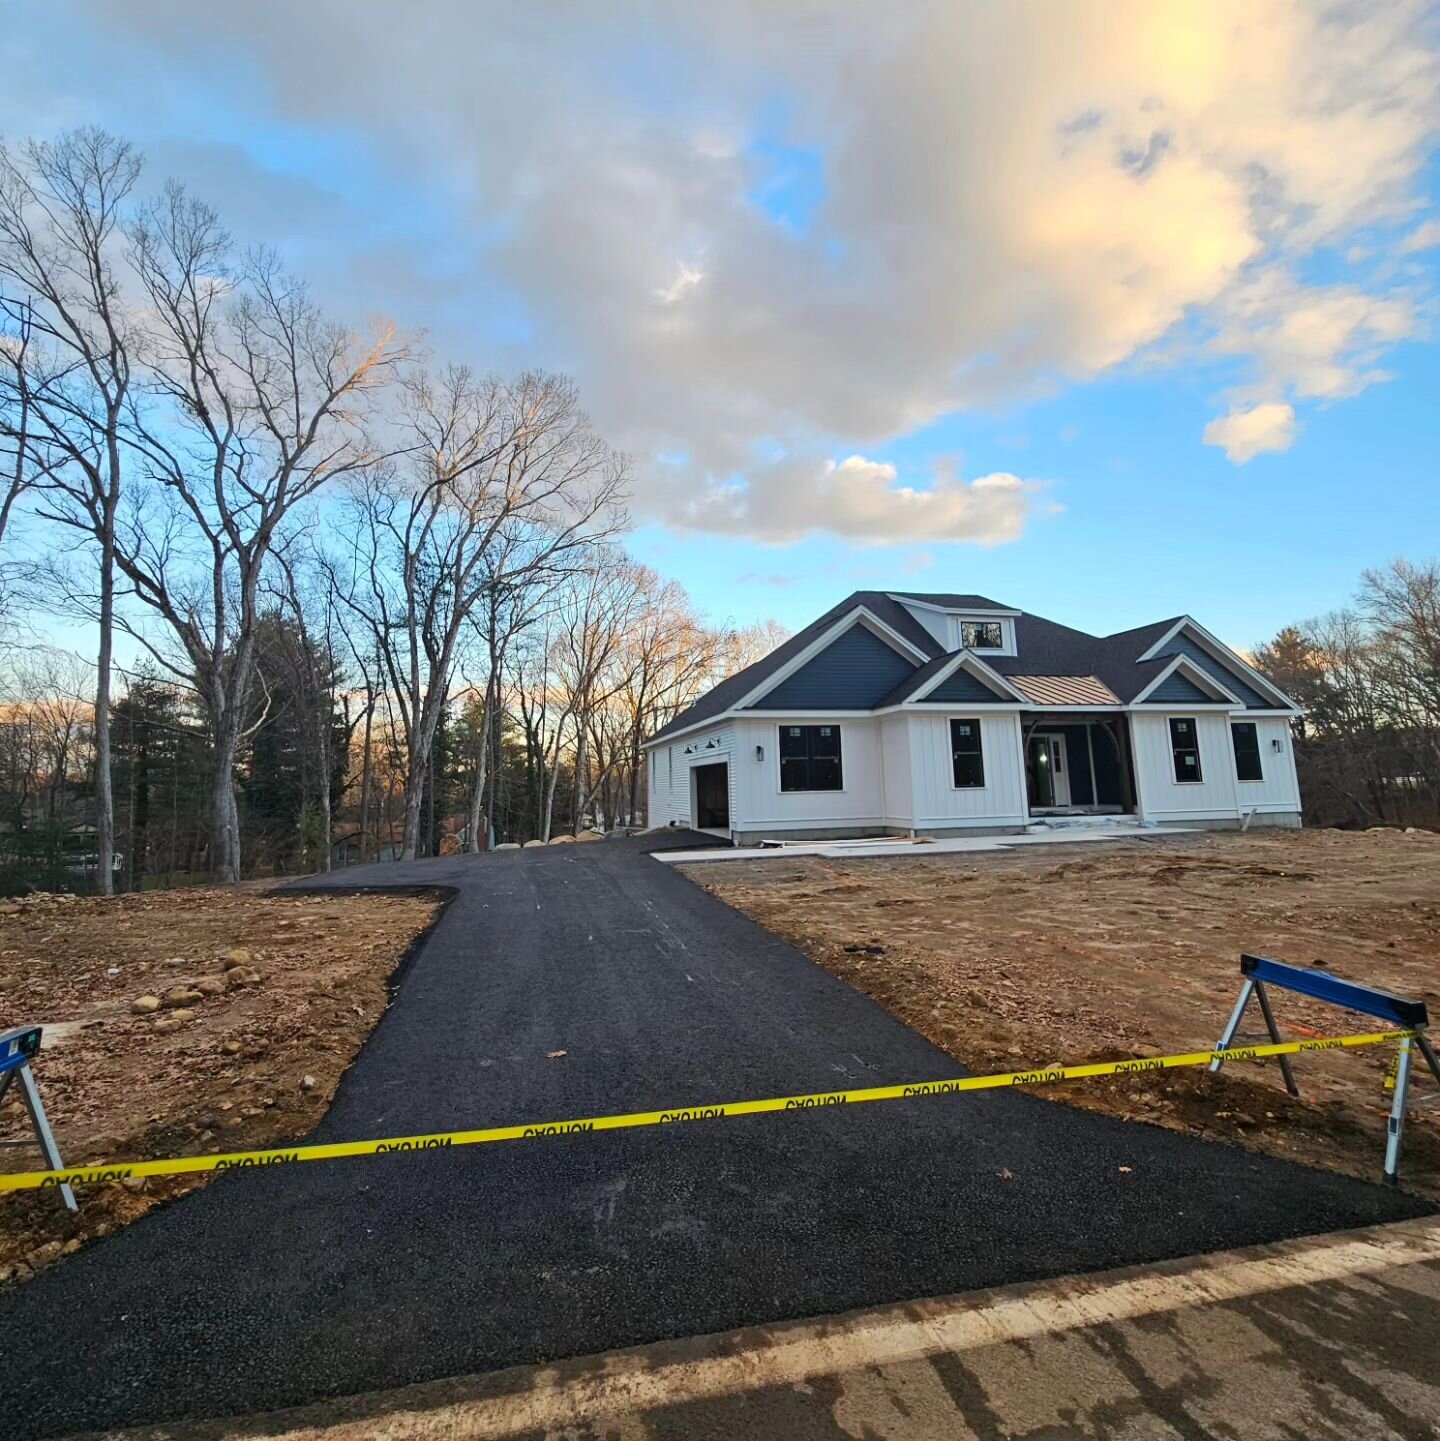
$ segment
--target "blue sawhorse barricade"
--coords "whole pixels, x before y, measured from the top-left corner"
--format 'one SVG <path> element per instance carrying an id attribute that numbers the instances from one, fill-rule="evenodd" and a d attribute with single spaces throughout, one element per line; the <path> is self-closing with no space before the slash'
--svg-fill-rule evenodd
<path id="1" fill-rule="evenodd" d="M 0 1145 L 37 1145 L 43 1154 L 48 1168 L 57 1171 L 64 1168 L 29 1062 L 40 1050 L 42 1030 L 38 1025 L 16 1028 L 0 1033 L 0 1103 L 17 1077 L 35 1137 L 34 1141 L 19 1140 L 0 1142 Z M 67 1209 L 75 1212 L 78 1208 L 71 1186 L 63 1184 L 58 1188 Z"/>
<path id="2" fill-rule="evenodd" d="M 1426 1034 L 1429 1016 L 1425 1002 L 1355 983 L 1314 968 L 1305 968 L 1246 954 L 1240 962 L 1244 979 L 1238 1001 L 1215 1051 L 1228 1051 L 1239 1037 L 1239 1025 L 1252 998 L 1258 1001 L 1270 1040 L 1278 1045 L 1281 1041 L 1266 988 L 1272 986 L 1382 1019 L 1395 1027 L 1413 1033 L 1400 1038 L 1393 1097 L 1389 1119 L 1384 1172 L 1384 1181 L 1396 1185 L 1413 1052 L 1419 1050 L 1436 1081 L 1440 1084 L 1440 1062 Z M 1278 1058 L 1288 1092 L 1295 1097 L 1300 1094 L 1287 1056 Z M 1212 1073 L 1219 1071 L 1225 1057 L 1219 1055 L 1208 1067 Z"/>

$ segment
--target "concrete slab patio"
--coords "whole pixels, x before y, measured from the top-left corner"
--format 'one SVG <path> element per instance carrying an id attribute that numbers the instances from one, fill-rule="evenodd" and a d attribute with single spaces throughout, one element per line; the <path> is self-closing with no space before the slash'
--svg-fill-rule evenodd
<path id="1" fill-rule="evenodd" d="M 552 1139 L 544 1143 L 362 1159 L 228 1176 L 0 1295 L 0 1406 L 32 1436 L 246 1413 L 643 1343 L 1419 1216 L 1429 1208 L 1401 1192 L 1005 1092 Z M 374 1137 L 956 1076 L 961 1068 L 884 1011 L 651 856 L 655 838 L 366 868 L 325 878 L 328 886 L 449 886 L 455 896 L 346 1080 L 316 1139 Z"/>

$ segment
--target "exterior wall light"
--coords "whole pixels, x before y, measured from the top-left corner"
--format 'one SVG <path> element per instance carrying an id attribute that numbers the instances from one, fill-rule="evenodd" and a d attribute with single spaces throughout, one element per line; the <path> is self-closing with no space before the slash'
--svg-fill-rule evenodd
<path id="1" fill-rule="evenodd" d="M 755 758 L 757 762 L 763 762 L 764 758 L 764 746 L 757 744 L 755 748 Z"/>

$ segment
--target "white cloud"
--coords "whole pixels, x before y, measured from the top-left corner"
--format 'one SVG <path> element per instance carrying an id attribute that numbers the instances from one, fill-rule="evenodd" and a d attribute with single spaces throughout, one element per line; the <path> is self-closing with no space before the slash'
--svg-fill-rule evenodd
<path id="1" fill-rule="evenodd" d="M 1432 219 L 1424 222 L 1402 239 L 1399 248 L 1401 255 L 1410 255 L 1440 246 L 1440 219 Z"/>
<path id="2" fill-rule="evenodd" d="M 748 478 L 747 482 L 708 486 L 698 498 L 688 497 L 672 518 L 691 528 L 751 536 L 782 544 L 822 531 L 862 544 L 890 545 L 965 541 L 989 546 L 1017 539 L 1037 507 L 1036 496 L 1043 486 L 1000 471 L 965 482 L 948 467 L 938 470 L 925 488 L 901 483 L 896 465 L 855 455 L 814 465 L 788 460 Z"/>
<path id="3" fill-rule="evenodd" d="M 1262 453 L 1287 451 L 1293 443 L 1297 432 L 1295 413 L 1292 405 L 1276 402 L 1265 402 L 1243 410 L 1233 410 L 1224 417 L 1213 420 L 1205 427 L 1203 438 L 1205 444 L 1222 447 L 1230 461 L 1240 466 Z"/>
<path id="4" fill-rule="evenodd" d="M 1222 426 L 1284 400 L 1337 400 L 1382 377 L 1385 349 L 1418 330 L 1416 296 L 1385 285 L 1383 251 L 1346 287 L 1302 283 L 1306 256 L 1413 221 L 1420 173 L 1437 127 L 1437 59 L 1420 0 L 1311 6 L 1286 0 L 1223 0 L 1183 7 L 1138 0 L 1067 6 L 940 1 L 879 7 L 870 0 L 690 7 L 639 0 L 600 7 L 476 7 L 465 0 L 434 0 L 419 13 L 345 0 L 219 8 L 200 26 L 183 0 L 139 0 L 121 10 L 89 0 L 95 66 L 63 72 L 86 102 L 146 115 L 173 87 L 134 84 L 138 54 L 147 74 L 204 76 L 217 114 L 261 112 L 272 149 L 278 122 L 343 144 L 396 189 L 395 214 L 370 214 L 328 170 L 304 202 L 304 266 L 352 312 L 386 311 L 428 325 L 437 346 L 481 365 L 537 364 L 572 370 L 599 425 L 638 460 L 640 517 L 774 539 L 816 529 L 892 542 L 905 532 L 994 541 L 1019 533 L 1027 493 L 944 479 L 917 491 L 825 457 L 877 453 L 947 413 L 1094 378 L 1140 357 L 1193 360 L 1197 334 L 1205 354 L 1243 371 Z M 763 152 L 782 113 L 782 144 L 816 152 L 824 188 L 806 225 L 780 224 L 754 197 L 770 193 Z M 268 240 L 292 236 L 291 177 L 255 168 L 211 197 Z M 206 191 L 217 147 L 185 149 L 194 120 L 177 85 L 164 160 Z M 430 228 L 399 226 L 407 197 L 437 214 Z M 0 98 L 0 122 L 12 132 L 28 123 Z M 824 480 L 829 511 L 807 508 Z M 498 308 L 514 322 L 485 333 Z"/>

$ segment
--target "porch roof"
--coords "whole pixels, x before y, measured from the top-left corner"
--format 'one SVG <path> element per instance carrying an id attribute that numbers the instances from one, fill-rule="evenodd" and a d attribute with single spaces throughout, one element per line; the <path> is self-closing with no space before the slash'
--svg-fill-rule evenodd
<path id="1" fill-rule="evenodd" d="M 1012 674 L 1006 678 L 1030 700 L 1036 704 L 1047 706 L 1118 706 L 1123 703 L 1113 691 L 1094 675 L 1028 675 Z"/>

